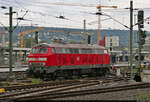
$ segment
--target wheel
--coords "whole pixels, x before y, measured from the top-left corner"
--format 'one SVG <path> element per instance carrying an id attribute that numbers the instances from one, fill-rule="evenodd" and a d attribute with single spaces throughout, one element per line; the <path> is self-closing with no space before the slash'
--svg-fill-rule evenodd
<path id="1" fill-rule="evenodd" d="M 32 70 L 26 70 L 26 74 L 28 77 L 32 77 L 33 75 L 33 74 Z"/>
<path id="2" fill-rule="evenodd" d="M 82 75 L 81 70 L 78 70 L 78 79 L 81 79 L 82 77 Z"/>

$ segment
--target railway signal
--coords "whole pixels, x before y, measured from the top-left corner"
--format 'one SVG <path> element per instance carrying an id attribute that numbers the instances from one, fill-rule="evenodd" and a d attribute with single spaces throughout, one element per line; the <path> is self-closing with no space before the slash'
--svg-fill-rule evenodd
<path id="1" fill-rule="evenodd" d="M 91 35 L 88 35 L 88 44 L 91 44 Z"/>
<path id="2" fill-rule="evenodd" d="M 138 18 L 139 28 L 144 28 L 144 11 L 143 10 L 139 10 L 138 13 Z"/>
<path id="3" fill-rule="evenodd" d="M 36 31 L 35 34 L 35 39 L 37 45 L 38 43 L 38 31 Z"/>
<path id="4" fill-rule="evenodd" d="M 141 55 L 140 59 L 142 62 L 144 60 L 144 56 L 142 55 Z M 138 61 L 139 59 L 138 55 L 135 56 L 136 61 Z"/>
<path id="5" fill-rule="evenodd" d="M 144 28 L 144 11 L 143 10 L 139 10 L 138 13 L 138 31 L 139 29 L 138 34 L 138 48 L 139 46 L 138 51 L 138 56 L 140 56 L 136 59 L 138 59 L 138 65 L 139 71 L 138 69 L 138 74 L 140 77 L 140 73 L 142 72 L 141 64 L 141 60 L 142 62 L 144 60 L 144 56 L 141 54 L 141 50 L 144 44 L 145 44 L 146 32 L 147 31 L 143 31 L 142 28 Z"/>
<path id="6" fill-rule="evenodd" d="M 147 31 L 140 30 L 140 39 L 139 37 L 140 40 L 139 41 L 140 45 L 144 45 L 145 44 L 146 32 Z"/>

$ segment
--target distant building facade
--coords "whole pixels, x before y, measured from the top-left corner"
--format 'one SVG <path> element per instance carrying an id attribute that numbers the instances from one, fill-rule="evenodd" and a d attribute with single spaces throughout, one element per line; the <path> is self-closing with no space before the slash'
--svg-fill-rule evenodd
<path id="1" fill-rule="evenodd" d="M 149 36 L 145 38 L 145 42 L 143 50 L 148 51 L 150 50 L 150 36 Z"/>
<path id="2" fill-rule="evenodd" d="M 111 51 L 115 50 L 114 49 L 114 48 L 119 47 L 119 36 L 106 36 L 105 41 L 105 47 L 109 49 Z"/>

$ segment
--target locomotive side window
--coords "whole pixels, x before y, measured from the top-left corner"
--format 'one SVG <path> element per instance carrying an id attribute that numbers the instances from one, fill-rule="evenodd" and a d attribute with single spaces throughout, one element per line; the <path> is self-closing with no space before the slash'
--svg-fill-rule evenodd
<path id="1" fill-rule="evenodd" d="M 70 48 L 69 51 L 70 53 L 74 54 L 78 54 L 79 53 L 79 49 L 74 49 Z"/>
<path id="2" fill-rule="evenodd" d="M 91 49 L 92 53 L 92 54 L 96 54 L 96 50 L 95 49 Z"/>
<path id="3" fill-rule="evenodd" d="M 40 48 L 39 53 L 47 53 L 47 48 Z"/>
<path id="4" fill-rule="evenodd" d="M 104 53 L 103 50 L 99 49 L 94 50 L 96 51 L 96 54 L 103 54 Z"/>
<path id="5" fill-rule="evenodd" d="M 69 51 L 70 53 L 74 53 L 73 49 L 70 48 Z"/>
<path id="6" fill-rule="evenodd" d="M 81 49 L 81 53 L 84 54 L 86 53 L 85 49 Z"/>
<path id="7" fill-rule="evenodd" d="M 81 49 L 78 49 L 80 55 L 81 53 L 82 55 Z"/>
<path id="8" fill-rule="evenodd" d="M 74 49 L 74 53 L 79 54 L 79 49 Z"/>
<path id="9" fill-rule="evenodd" d="M 88 52 L 89 54 L 92 53 L 92 49 L 88 49 Z"/>
<path id="10" fill-rule="evenodd" d="M 100 50 L 102 54 L 103 53 L 104 55 L 104 50 Z"/>
<path id="11" fill-rule="evenodd" d="M 98 49 L 95 49 L 95 54 L 98 54 Z"/>
<path id="12" fill-rule="evenodd" d="M 70 50 L 69 49 L 65 49 L 65 53 L 70 53 Z"/>
<path id="13" fill-rule="evenodd" d="M 92 49 L 80 49 L 80 53 L 84 54 L 88 54 L 92 53 Z"/>
<path id="14" fill-rule="evenodd" d="M 82 51 L 86 54 L 89 52 L 87 51 L 89 50 L 85 49 Z"/>
<path id="15" fill-rule="evenodd" d="M 102 51 L 98 49 L 98 51 L 97 49 L 99 55 L 100 53 L 101 55 Z"/>
<path id="16" fill-rule="evenodd" d="M 65 53 L 65 49 L 61 48 L 56 48 L 56 53 Z"/>
<path id="17" fill-rule="evenodd" d="M 62 49 L 58 48 L 56 48 L 56 53 L 62 53 Z"/>
<path id="18" fill-rule="evenodd" d="M 85 50 L 83 49 L 81 49 L 81 53 L 84 54 L 85 52 Z"/>
<path id="19" fill-rule="evenodd" d="M 78 53 L 83 54 L 100 54 L 107 53 L 107 50 L 99 49 L 89 49 L 91 48 L 87 49 L 84 49 L 80 48 L 82 49 L 74 48 L 56 48 L 56 54 L 57 53 L 63 53 L 68 54 L 66 53 L 70 54 L 68 53 L 73 54 L 80 54 Z M 54 54 L 55 50 L 54 49 L 51 50 L 54 50 L 53 52 Z"/>
<path id="20" fill-rule="evenodd" d="M 62 48 L 56 48 L 56 53 L 71 53 L 72 54 L 79 53 L 79 49 L 67 48 L 66 49 Z"/>
<path id="21" fill-rule="evenodd" d="M 33 48 L 31 51 L 31 53 L 35 54 L 36 52 L 37 54 L 38 48 Z"/>

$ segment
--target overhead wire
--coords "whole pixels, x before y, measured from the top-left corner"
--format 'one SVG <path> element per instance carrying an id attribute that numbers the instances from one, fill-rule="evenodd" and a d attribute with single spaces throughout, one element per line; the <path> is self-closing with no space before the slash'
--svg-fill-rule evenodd
<path id="1" fill-rule="evenodd" d="M 34 3 L 24 2 L 23 3 L 23 4 L 37 7 L 42 7 L 47 8 L 48 7 L 52 9 L 53 8 L 54 11 L 54 8 L 51 6 L 53 5 L 49 6 L 43 5 L 39 3 L 31 1 Z M 17 3 L 15 4 L 18 4 L 18 6 L 23 8 L 25 10 L 30 10 L 26 8 L 26 7 L 16 0 L 13 0 Z M 4 2 L 11 2 L 8 0 L 6 1 Z M 56 6 L 55 5 L 55 7 L 56 7 Z"/>
<path id="2" fill-rule="evenodd" d="M 15 1 L 16 3 L 26 11 L 28 9 L 24 8 L 24 6 L 16 0 Z"/>
<path id="3" fill-rule="evenodd" d="M 18 23 L 17 21 L 17 23 L 13 30 L 16 29 L 16 28 L 19 24 L 21 21 L 20 19 Z M 23 18 L 27 15 L 28 11 L 26 11 L 24 15 L 21 17 Z"/>
<path id="4" fill-rule="evenodd" d="M 20 3 L 15 0 L 16 2 L 19 6 L 25 8 L 23 9 L 27 9 L 20 4 Z M 43 16 L 43 14 L 39 13 L 39 14 Z M 36 13 L 32 11 L 30 11 L 33 13 Z M 8 0 L 5 2 L 10 1 Z M 53 15 L 48 15 L 51 16 Z M 29 10 L 28 9 L 28 11 L 29 11 Z"/>
<path id="5" fill-rule="evenodd" d="M 41 12 L 38 12 L 30 10 L 27 11 L 30 12 L 31 12 L 35 14 L 36 13 L 37 13 L 42 16 L 46 16 L 44 15 L 53 17 L 55 16 Z M 22 5 L 20 5 L 20 3 L 19 2 L 15 0 L 17 4 L 21 6 L 19 7 L 23 7 L 25 11 L 26 10 L 28 10 Z M 34 5 L 32 3 L 26 2 L 27 4 L 31 4 L 32 6 Z M 41 4 L 36 2 L 37 4 L 35 5 L 34 6 L 36 6 L 38 4 L 38 5 Z M 5 0 L 8 1 L 10 0 Z M 44 7 L 43 5 L 42 7 Z M 119 23 L 119 22 L 118 21 L 118 23 Z"/>
<path id="6" fill-rule="evenodd" d="M 32 11 L 28 9 L 29 12 L 33 13 L 37 13 L 42 16 L 46 16 L 45 15 L 56 17 L 55 16 L 51 15 L 45 13 L 44 15 L 44 13 Z M 23 7 L 24 10 L 26 10 L 26 8 L 20 4 L 20 3 L 15 0 L 17 4 L 21 7 Z M 72 19 L 72 21 L 73 21 L 73 20 Z M 76 20 L 76 22 L 77 22 L 77 21 Z"/>
<path id="7" fill-rule="evenodd" d="M 29 2 L 23 2 L 27 4 L 29 4 L 33 6 L 38 6 L 39 7 L 39 5 L 43 5 L 42 7 L 46 7 L 46 5 L 45 4 L 48 4 L 49 2 L 33 2 L 33 3 L 29 3 Z M 51 3 L 51 5 L 58 5 L 59 4 L 59 5 L 63 5 L 63 3 L 62 2 Z M 23 5 L 22 5 L 19 2 L 15 0 L 18 5 L 21 5 L 21 8 Z M 115 10 L 119 9 L 119 10 L 122 9 L 122 10 L 125 10 L 125 8 L 117 8 Z M 70 5 L 69 4 L 65 6 L 72 6 L 73 4 L 72 5 L 71 4 Z M 83 6 L 84 7 L 84 5 L 81 5 L 81 4 L 80 5 L 78 4 L 78 6 Z M 150 9 L 150 8 L 145 8 L 145 9 Z M 6 2 L 10 0 L 7 0 Z M 36 3 L 36 4 L 33 4 L 33 3 Z M 76 7 L 77 5 L 75 5 Z M 96 6 L 93 6 L 96 7 Z M 122 12 L 122 11 L 119 11 Z M 49 7 L 51 7 L 49 6 Z M 62 4 L 61 4 L 62 3 Z M 44 4 L 44 5 L 43 4 Z M 96 5 L 96 4 L 95 5 Z M 86 5 L 85 6 L 86 6 Z M 144 9 L 144 8 L 143 8 Z"/>

